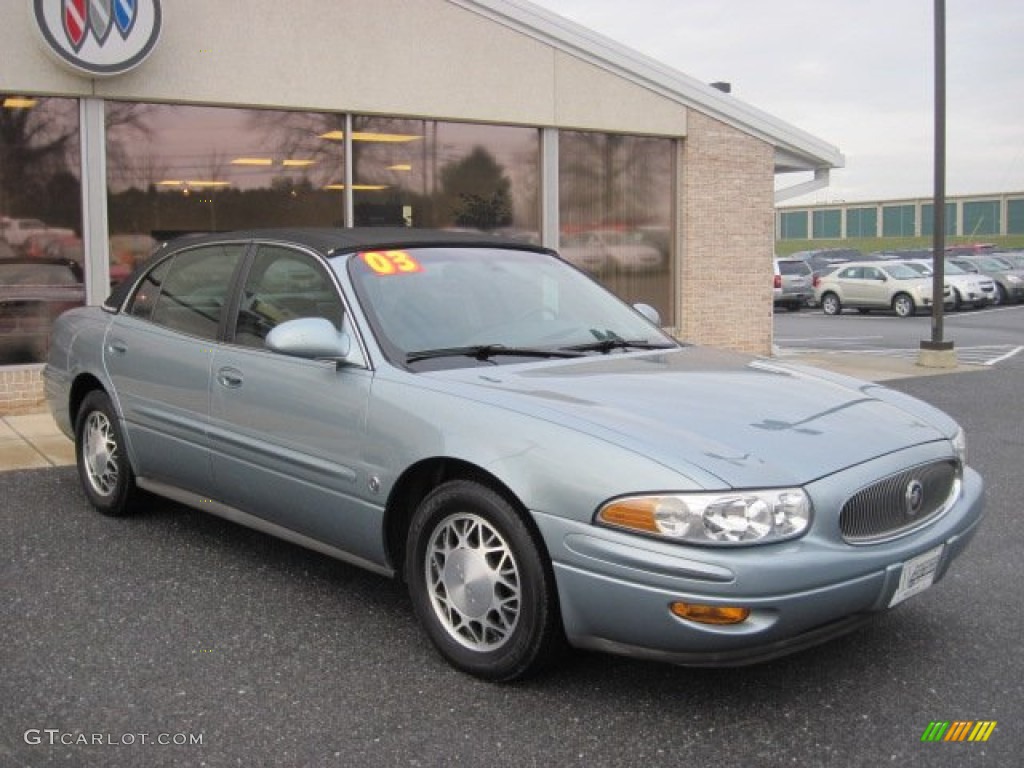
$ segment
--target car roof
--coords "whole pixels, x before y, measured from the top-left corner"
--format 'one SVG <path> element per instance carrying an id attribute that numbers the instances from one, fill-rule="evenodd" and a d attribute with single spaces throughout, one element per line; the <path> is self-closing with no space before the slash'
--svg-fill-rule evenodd
<path id="1" fill-rule="evenodd" d="M 139 263 L 133 272 L 114 288 L 104 305 L 112 309 L 120 308 L 131 288 L 155 260 L 184 248 L 196 247 L 210 243 L 257 240 L 285 242 L 307 247 L 327 256 L 353 251 L 372 249 L 388 249 L 453 246 L 458 247 L 480 247 L 514 249 L 537 252 L 550 252 L 549 249 L 522 241 L 481 232 L 437 230 L 399 227 L 359 227 L 355 228 L 275 228 L 239 230 L 211 233 L 195 233 L 180 236 L 162 243 L 149 258 Z"/>
<path id="2" fill-rule="evenodd" d="M 543 251 L 547 249 L 522 241 L 483 232 L 453 231 L 399 227 L 358 227 L 354 228 L 288 228 L 254 229 L 186 235 L 167 242 L 165 249 L 176 250 L 185 245 L 192 245 L 229 240 L 251 240 L 255 239 L 285 241 L 306 246 L 327 255 L 340 252 L 373 248 L 432 246 L 451 245 L 465 247 L 475 246 L 517 248 L 528 250 Z"/>

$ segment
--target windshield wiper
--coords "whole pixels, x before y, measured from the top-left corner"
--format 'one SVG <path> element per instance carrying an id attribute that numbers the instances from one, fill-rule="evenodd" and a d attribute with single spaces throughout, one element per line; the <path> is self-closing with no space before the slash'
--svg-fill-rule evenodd
<path id="1" fill-rule="evenodd" d="M 551 349 L 520 347 L 511 347 L 500 344 L 487 344 L 431 349 L 411 352 L 406 355 L 406 362 L 411 363 L 436 358 L 460 356 L 471 357 L 477 360 L 484 361 L 496 356 L 538 357 L 545 358 L 573 358 L 581 356 L 581 352 Z"/>
<path id="2" fill-rule="evenodd" d="M 606 354 L 616 349 L 642 349 L 646 350 L 663 349 L 674 349 L 674 345 L 663 343 L 654 343 L 644 340 L 629 340 L 616 337 L 612 337 L 566 347 L 563 349 L 581 352 L 595 351 Z"/>

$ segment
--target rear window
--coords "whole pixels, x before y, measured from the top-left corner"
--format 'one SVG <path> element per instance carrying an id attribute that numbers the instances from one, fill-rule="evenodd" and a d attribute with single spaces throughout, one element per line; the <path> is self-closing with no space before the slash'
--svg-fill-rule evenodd
<path id="1" fill-rule="evenodd" d="M 778 261 L 780 273 L 784 275 L 805 275 L 810 274 L 811 270 L 810 266 L 806 262 L 800 261 Z"/>

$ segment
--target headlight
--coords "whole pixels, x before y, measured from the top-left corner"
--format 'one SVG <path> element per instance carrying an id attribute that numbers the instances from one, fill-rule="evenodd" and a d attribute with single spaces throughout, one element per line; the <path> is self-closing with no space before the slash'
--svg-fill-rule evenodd
<path id="1" fill-rule="evenodd" d="M 1015 275 L 1007 275 L 1007 280 L 1012 283 L 1017 283 L 1021 281 L 1021 278 Z"/>
<path id="2" fill-rule="evenodd" d="M 607 502 L 597 512 L 596 521 L 601 524 L 688 543 L 716 545 L 738 545 L 775 542 L 801 535 L 809 527 L 812 511 L 810 499 L 801 488 L 623 497 Z"/>
<path id="3" fill-rule="evenodd" d="M 967 444 L 965 432 L 962 428 L 958 427 L 956 432 L 951 440 L 953 451 L 955 456 L 963 466 L 967 466 Z"/>

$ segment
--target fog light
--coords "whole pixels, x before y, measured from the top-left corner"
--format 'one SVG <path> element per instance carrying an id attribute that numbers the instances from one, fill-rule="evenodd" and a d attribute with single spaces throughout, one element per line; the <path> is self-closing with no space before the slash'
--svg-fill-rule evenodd
<path id="1" fill-rule="evenodd" d="M 728 606 L 708 605 L 679 602 L 673 602 L 670 606 L 670 610 L 675 616 L 704 624 L 719 625 L 740 624 L 750 616 L 750 609 L 736 606 Z"/>

